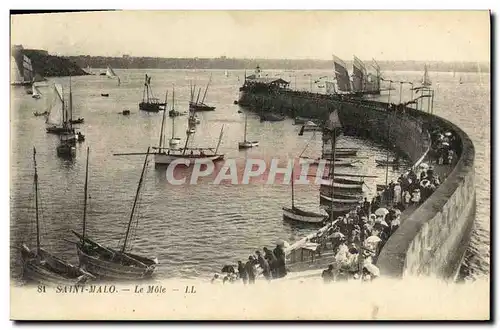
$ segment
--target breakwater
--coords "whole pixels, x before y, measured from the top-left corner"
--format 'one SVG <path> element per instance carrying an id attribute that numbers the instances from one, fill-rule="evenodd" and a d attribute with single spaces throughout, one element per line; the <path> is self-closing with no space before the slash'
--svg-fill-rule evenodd
<path id="1" fill-rule="evenodd" d="M 431 141 L 429 132 L 435 129 L 453 132 L 460 140 L 457 152 L 457 160 L 453 169 L 434 193 L 409 216 L 389 239 L 380 253 L 377 264 L 383 276 L 396 277 L 423 275 L 431 275 L 449 279 L 456 276 L 470 239 L 475 217 L 474 146 L 471 140 L 464 131 L 446 119 L 407 107 L 389 111 L 388 103 L 348 98 L 335 97 L 311 93 L 279 90 L 254 90 L 243 87 L 240 90 L 239 104 L 244 107 L 249 107 L 257 111 L 271 111 L 292 117 L 299 116 L 325 120 L 333 109 L 337 109 L 344 128 L 344 134 L 358 136 L 385 143 L 389 148 L 396 148 L 405 153 L 416 166 L 427 157 Z"/>

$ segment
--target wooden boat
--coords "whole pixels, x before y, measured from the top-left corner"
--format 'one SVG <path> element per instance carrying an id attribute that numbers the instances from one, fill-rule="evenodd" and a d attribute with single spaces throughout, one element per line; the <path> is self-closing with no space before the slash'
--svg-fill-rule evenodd
<path id="1" fill-rule="evenodd" d="M 109 93 L 101 93 L 101 96 L 104 97 L 109 97 Z"/>
<path id="2" fill-rule="evenodd" d="M 210 75 L 209 81 L 208 82 L 202 99 L 200 103 L 199 100 L 199 94 L 200 90 L 199 90 L 197 98 L 195 102 L 194 101 L 192 96 L 191 99 L 189 103 L 189 110 L 193 112 L 204 111 L 214 111 L 215 107 L 214 106 L 210 106 L 204 103 L 210 83 L 211 83 L 212 76 Z M 193 96 L 193 91 L 192 89 L 191 95 Z"/>
<path id="3" fill-rule="evenodd" d="M 122 115 L 130 115 L 130 110 L 123 110 L 122 113 Z"/>
<path id="4" fill-rule="evenodd" d="M 49 286 L 62 285 L 72 285 L 83 284 L 96 278 L 91 274 L 78 267 L 71 264 L 55 256 L 41 247 L 40 227 L 38 195 L 38 178 L 36 162 L 36 149 L 33 147 L 33 157 L 35 172 L 34 176 L 35 196 L 36 228 L 36 248 L 29 248 L 25 242 L 21 246 L 21 255 L 23 267 L 23 278 L 29 282 L 35 282 Z"/>
<path id="5" fill-rule="evenodd" d="M 86 214 L 87 198 L 88 176 L 88 159 L 89 149 L 87 149 L 87 162 L 86 169 L 85 190 L 83 222 L 82 234 L 72 231 L 80 240 L 76 244 L 79 261 L 81 266 L 87 271 L 102 279 L 127 280 L 138 280 L 150 278 L 158 264 L 157 258 L 150 258 L 131 253 L 127 251 L 127 247 L 131 230 L 131 226 L 136 212 L 137 203 L 142 185 L 147 164 L 147 159 L 149 155 L 149 148 L 148 148 L 143 166 L 129 220 L 124 239 L 123 245 L 119 251 L 112 248 L 104 246 L 91 239 L 86 236 Z"/>
<path id="6" fill-rule="evenodd" d="M 326 215 L 316 213 L 302 210 L 295 206 L 294 199 L 294 179 L 295 179 L 293 170 L 292 168 L 291 188 L 292 194 L 291 199 L 292 197 L 292 203 L 291 208 L 285 207 L 282 208 L 283 212 L 283 219 L 289 221 L 320 224 L 324 223 L 327 219 Z"/>
<path id="7" fill-rule="evenodd" d="M 186 115 L 188 113 L 184 112 L 181 112 L 173 110 L 170 110 L 169 113 L 169 117 L 173 117 Z"/>
<path id="8" fill-rule="evenodd" d="M 193 165 L 197 162 L 211 161 L 214 162 L 224 160 L 224 154 L 219 154 L 218 151 L 223 134 L 223 130 L 224 126 L 222 126 L 218 143 L 216 148 L 189 148 L 187 147 L 189 140 L 190 134 L 186 134 L 186 141 L 184 147 L 180 148 L 164 148 L 161 143 L 158 147 L 153 147 L 156 151 L 154 154 L 155 165 L 167 165 L 177 160 L 183 160 L 183 164 L 187 166 Z"/>
<path id="9" fill-rule="evenodd" d="M 70 122 L 72 124 L 79 124 L 84 123 L 84 118 L 80 118 L 80 117 L 77 119 L 71 119 Z"/>
<path id="10" fill-rule="evenodd" d="M 67 140 L 71 136 L 70 140 L 79 141 L 83 141 L 85 137 L 82 133 L 75 130 L 72 125 L 72 113 L 73 109 L 72 104 L 72 100 L 71 77 L 70 78 L 69 103 L 66 108 L 63 95 L 63 87 L 59 84 L 54 84 L 52 90 L 52 100 L 45 123 L 51 125 L 46 128 L 46 132 L 52 134 L 65 135 L 64 139 Z"/>
<path id="11" fill-rule="evenodd" d="M 343 148 L 341 149 L 339 148 L 335 150 L 335 153 L 336 157 L 340 157 L 341 158 L 346 157 L 350 157 L 357 156 L 358 150 L 360 149 L 352 148 Z M 323 153 L 323 157 L 330 158 L 332 155 L 331 150 L 324 150 Z"/>
<path id="12" fill-rule="evenodd" d="M 150 78 L 146 73 L 145 78 L 145 80 L 143 94 L 142 102 L 139 103 L 139 109 L 144 111 L 153 112 L 159 112 L 160 110 L 164 110 L 166 107 L 166 103 L 160 103 L 158 98 L 155 98 L 150 84 L 151 80 L 151 76 Z"/>
<path id="13" fill-rule="evenodd" d="M 300 157 L 300 160 L 306 162 L 311 165 L 318 165 L 321 163 L 325 163 L 327 167 L 329 167 L 331 162 L 330 163 L 331 159 L 327 158 L 315 158 L 315 159 L 307 157 Z M 334 161 L 336 167 L 341 167 L 353 166 L 360 161 L 355 161 L 340 159 Z"/>
<path id="14" fill-rule="evenodd" d="M 106 72 L 102 72 L 98 74 L 101 76 L 106 76 Z"/>
<path id="15" fill-rule="evenodd" d="M 76 154 L 76 149 L 74 145 L 75 143 L 75 136 L 72 132 L 72 134 L 63 134 L 59 136 L 60 140 L 59 144 L 56 149 L 57 150 L 57 154 L 58 156 L 67 157 L 74 157 Z"/>
<path id="16" fill-rule="evenodd" d="M 336 205 L 345 206 L 343 205 L 359 204 L 362 200 L 362 198 L 339 198 L 334 194 L 333 198 L 330 196 L 323 194 L 320 193 L 320 196 L 321 202 L 328 203 L 332 203 L 332 202 Z"/>
<path id="17" fill-rule="evenodd" d="M 238 145 L 239 149 L 246 149 L 258 146 L 259 145 L 259 141 L 247 141 L 247 115 L 245 115 L 244 137 L 244 141 L 243 142 L 239 142 Z"/>
<path id="18" fill-rule="evenodd" d="M 335 179 L 333 182 L 333 187 L 334 189 L 338 188 L 351 190 L 356 191 L 362 191 L 363 183 L 347 183 L 337 182 Z M 322 180 L 321 185 L 323 187 L 331 187 L 332 185 L 332 180 L 330 179 L 328 180 Z"/>
<path id="19" fill-rule="evenodd" d="M 198 124 L 200 124 L 201 121 L 200 120 L 195 113 L 193 113 L 189 116 L 188 120 L 189 126 L 194 126 Z"/>
<path id="20" fill-rule="evenodd" d="M 171 137 L 169 141 L 169 147 L 174 149 L 177 148 L 181 141 L 181 139 L 177 137 L 175 137 L 175 117 L 176 116 L 172 117 L 172 126 L 171 128 L 172 132 Z M 161 130 L 160 131 L 160 138 L 159 147 L 161 147 L 165 143 L 160 139 L 164 139 L 163 131 L 165 119 L 165 111 L 163 115 Z M 174 111 L 175 105 L 175 90 L 173 87 L 172 100 L 172 108 L 169 113 L 173 111 Z M 165 103 L 167 103 L 167 99 L 168 93 L 165 98 Z"/>
<path id="21" fill-rule="evenodd" d="M 41 113 L 37 112 L 34 112 L 33 115 L 38 117 L 39 116 L 46 116 L 50 113 L 47 111 L 45 111 Z"/>

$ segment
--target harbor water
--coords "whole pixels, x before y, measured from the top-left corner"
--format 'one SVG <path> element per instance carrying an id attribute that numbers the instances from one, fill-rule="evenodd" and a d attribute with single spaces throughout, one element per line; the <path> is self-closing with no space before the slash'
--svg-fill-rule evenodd
<path id="1" fill-rule="evenodd" d="M 258 116 L 233 104 L 244 78 L 243 71 L 210 70 L 115 70 L 121 79 L 121 85 L 105 76 L 93 75 L 72 78 L 73 118 L 84 117 L 85 123 L 78 126 L 87 139 L 78 145 L 75 160 L 63 160 L 56 156 L 57 136 L 45 133 L 44 117 L 35 117 L 33 113 L 47 110 L 46 101 L 49 87 L 40 88 L 42 98 L 34 99 L 21 87 L 12 87 L 11 106 L 11 276 L 16 279 L 21 273 L 19 245 L 24 241 L 33 246 L 35 226 L 32 149 L 36 146 L 39 181 L 42 245 L 59 256 L 77 264 L 74 231 L 82 228 L 86 151 L 90 146 L 89 177 L 89 198 L 87 206 L 87 228 L 89 236 L 107 246 L 120 247 L 130 215 L 141 171 L 144 156 L 113 156 L 113 153 L 145 152 L 148 146 L 158 146 L 162 114 L 139 111 L 138 106 L 143 94 L 144 75 L 148 73 L 155 96 L 163 100 L 167 89 L 169 109 L 172 103 L 172 87 L 175 86 L 175 109 L 182 112 L 188 110 L 191 83 L 201 88 L 200 99 L 211 74 L 213 79 L 204 102 L 217 107 L 215 111 L 198 114 L 201 121 L 190 145 L 198 147 L 216 147 L 222 125 L 224 130 L 220 151 L 230 158 L 242 160 L 246 158 L 281 159 L 294 158 L 303 152 L 303 156 L 318 157 L 321 149 L 321 135 L 307 132 L 302 136 L 297 135 L 301 126 L 293 126 L 293 119 L 277 122 L 260 122 Z M 142 194 L 138 202 L 137 223 L 134 218 L 133 238 L 127 246 L 137 253 L 156 257 L 161 261 L 156 275 L 162 278 L 190 278 L 210 275 L 224 265 L 247 259 L 250 253 L 265 246 L 273 247 L 278 239 L 293 242 L 314 231 L 316 227 L 292 225 L 282 220 L 282 207 L 291 205 L 291 188 L 286 184 L 212 185 L 205 183 L 175 186 L 166 182 L 165 169 L 155 168 L 152 160 L 147 168 Z M 477 211 L 475 229 L 462 270 L 463 277 L 474 278 L 489 274 L 490 212 L 490 76 L 484 73 L 458 73 L 455 78 L 452 73 L 431 73 L 435 90 L 434 113 L 444 117 L 459 125 L 473 140 L 476 150 Z M 375 192 L 375 184 L 385 184 L 385 168 L 375 167 L 375 159 L 385 159 L 386 151 L 380 146 L 368 141 L 341 136 L 338 146 L 359 148 L 360 163 L 353 167 L 338 169 L 344 173 L 379 176 L 366 179 L 365 195 L 371 198 Z M 292 81 L 292 88 L 321 92 L 313 78 L 331 74 L 326 71 L 297 71 L 293 74 L 268 69 L 267 74 Z M 317 185 L 295 185 L 295 205 L 308 210 L 319 212 L 319 190 Z M 238 151 L 238 142 L 243 140 L 245 113 L 248 113 L 247 139 L 261 142 L 258 147 L 245 151 Z M 421 72 L 384 72 L 386 78 L 417 82 L 421 77 Z M 175 136 L 185 139 L 188 117 L 182 116 L 175 119 Z M 57 82 L 63 84 L 67 99 L 70 78 L 49 78 L 48 83 Z M 168 139 L 171 135 L 172 119 L 167 117 L 165 133 Z M 390 95 L 392 102 L 399 102 L 399 85 Z M 410 93 L 407 85 L 402 88 L 402 100 L 409 99 Z M 397 178 L 399 172 L 389 168 L 389 180 Z M 127 108 L 132 113 L 126 117 L 120 113 Z M 390 96 L 385 94 L 378 98 L 386 102 Z M 100 93 L 109 93 L 109 97 L 102 97 Z"/>

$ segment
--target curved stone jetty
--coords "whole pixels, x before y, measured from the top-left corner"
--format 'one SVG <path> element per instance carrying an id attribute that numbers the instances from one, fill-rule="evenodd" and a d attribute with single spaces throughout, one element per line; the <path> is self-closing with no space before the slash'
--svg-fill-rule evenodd
<path id="1" fill-rule="evenodd" d="M 426 158 L 431 142 L 429 131 L 436 128 L 454 133 L 460 140 L 457 158 L 454 167 L 434 193 L 412 213 L 405 220 L 397 231 L 387 241 L 378 258 L 377 265 L 380 269 L 382 276 L 399 277 L 421 275 L 431 275 L 449 279 L 455 278 L 468 246 L 475 219 L 475 193 L 474 146 L 468 135 L 456 125 L 441 117 L 406 107 L 388 111 L 388 103 L 295 91 L 281 90 L 252 89 L 244 86 L 240 90 L 239 104 L 244 107 L 261 108 L 274 112 L 279 112 L 293 118 L 299 116 L 325 120 L 333 109 L 337 109 L 346 134 L 359 136 L 377 141 L 381 141 L 404 152 L 416 167 Z"/>

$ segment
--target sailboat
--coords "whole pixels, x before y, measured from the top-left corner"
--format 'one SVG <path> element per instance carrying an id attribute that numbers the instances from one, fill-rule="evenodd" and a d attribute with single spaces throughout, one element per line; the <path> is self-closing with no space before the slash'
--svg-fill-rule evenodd
<path id="1" fill-rule="evenodd" d="M 243 142 L 239 142 L 238 145 L 239 149 L 245 149 L 254 147 L 259 145 L 259 141 L 248 141 L 247 138 L 247 116 L 245 113 L 245 119 L 244 136 L 244 140 Z"/>
<path id="2" fill-rule="evenodd" d="M 116 74 L 113 69 L 109 66 L 107 66 L 106 76 L 109 78 L 115 79 L 116 78 L 118 82 L 118 85 L 119 87 L 121 82 L 120 79 Z"/>
<path id="3" fill-rule="evenodd" d="M 185 145 L 181 148 L 176 148 L 154 147 L 152 148 L 158 150 L 154 153 L 155 165 L 167 165 L 175 161 L 180 159 L 184 160 L 183 164 L 187 166 L 193 165 L 197 162 L 204 161 L 220 161 L 224 159 L 224 154 L 219 154 L 218 152 L 223 134 L 224 125 L 223 124 L 216 148 L 191 148 L 187 147 L 191 134 L 187 131 Z"/>
<path id="4" fill-rule="evenodd" d="M 211 111 L 215 110 L 215 106 L 209 106 L 204 103 L 209 86 L 211 82 L 212 77 L 211 75 L 209 79 L 202 99 L 200 103 L 199 100 L 199 92 L 195 103 L 192 99 L 189 103 L 189 107 L 190 111 L 195 111 L 193 112 L 200 111 Z"/>
<path id="5" fill-rule="evenodd" d="M 155 98 L 153 92 L 151 88 L 151 77 L 146 74 L 145 76 L 145 80 L 143 94 L 142 102 L 139 103 L 139 109 L 144 111 L 153 112 L 158 112 L 166 109 L 166 103 L 160 103 L 158 98 Z"/>
<path id="6" fill-rule="evenodd" d="M 34 174 L 36 229 L 36 248 L 31 248 L 24 242 L 21 247 L 21 255 L 23 266 L 23 276 L 25 280 L 32 281 L 47 285 L 70 285 L 83 284 L 95 278 L 92 274 L 57 257 L 41 247 L 40 227 L 38 195 L 38 176 L 36 162 L 36 149 L 33 147 Z"/>
<path id="7" fill-rule="evenodd" d="M 81 132 L 76 132 L 72 125 L 72 115 L 73 109 L 72 100 L 71 77 L 70 78 L 69 105 L 66 108 L 63 95 L 63 87 L 59 84 L 53 84 L 53 99 L 51 101 L 48 115 L 46 121 L 50 126 L 46 128 L 47 133 L 50 133 L 62 135 L 62 141 L 70 142 L 72 143 L 76 141 L 84 141 L 85 137 Z M 77 120 L 83 122 L 83 117 Z"/>
<path id="8" fill-rule="evenodd" d="M 186 114 L 185 112 L 183 113 L 180 112 L 175 110 L 175 88 L 173 88 L 172 101 L 172 107 L 170 111 L 169 112 L 169 117 L 181 116 L 182 115 Z"/>
<path id="9" fill-rule="evenodd" d="M 226 78 L 229 76 L 228 72 L 226 69 L 224 74 Z"/>
<path id="10" fill-rule="evenodd" d="M 459 84 L 463 84 L 462 77 L 460 77 L 459 80 Z"/>
<path id="11" fill-rule="evenodd" d="M 432 85 L 432 81 L 430 80 L 428 72 L 427 65 L 425 65 L 424 68 L 424 75 L 422 81 L 422 86 L 427 87 L 431 86 Z"/>
<path id="12" fill-rule="evenodd" d="M 322 224 L 327 218 L 327 216 L 320 214 L 303 210 L 295 206 L 294 197 L 294 172 L 292 167 L 291 187 L 292 195 L 292 203 L 291 208 L 285 207 L 282 208 L 283 212 L 283 219 L 286 220 L 300 222 Z"/>
<path id="13" fill-rule="evenodd" d="M 131 253 L 127 251 L 131 232 L 132 223 L 136 214 L 137 203 L 142 185 L 150 149 L 148 148 L 144 162 L 133 205 L 125 235 L 124 241 L 120 251 L 100 244 L 88 237 L 86 231 L 86 217 L 88 177 L 88 159 L 89 149 L 87 149 L 87 160 L 85 184 L 85 190 L 82 234 L 72 231 L 80 240 L 76 243 L 78 256 L 81 266 L 87 271 L 95 275 L 99 278 L 121 280 L 134 280 L 145 279 L 151 277 L 159 261 L 155 258 L 150 258 Z"/>

